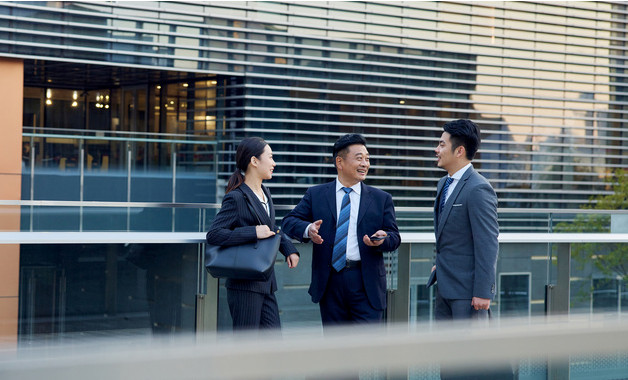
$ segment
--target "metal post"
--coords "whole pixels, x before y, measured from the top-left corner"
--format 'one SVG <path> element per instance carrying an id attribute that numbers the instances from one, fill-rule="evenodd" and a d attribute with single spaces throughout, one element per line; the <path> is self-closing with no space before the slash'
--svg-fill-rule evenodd
<path id="1" fill-rule="evenodd" d="M 36 154 L 35 153 L 35 147 L 33 143 L 33 138 L 31 135 L 31 145 L 30 168 L 30 200 L 33 201 L 34 199 L 34 180 L 35 162 L 34 162 Z M 29 224 L 29 231 L 33 231 L 34 208 L 33 204 L 30 205 Z"/>
<path id="2" fill-rule="evenodd" d="M 568 315 L 570 307 L 570 272 L 571 262 L 570 243 L 561 243 L 556 244 L 557 260 L 557 277 L 555 285 L 550 284 L 547 288 L 547 304 L 546 308 L 548 315 Z M 570 366 L 569 359 L 565 360 L 554 360 L 549 358 L 547 368 L 547 380 L 568 380 L 570 376 Z"/>
<path id="3" fill-rule="evenodd" d="M 397 284 L 396 288 L 388 294 L 387 320 L 389 323 L 402 322 L 409 322 L 410 290 L 410 251 L 411 244 L 403 244 L 398 248 L 397 255 Z"/>
<path id="4" fill-rule="evenodd" d="M 127 202 L 131 203 L 131 177 L 132 157 L 132 152 L 130 143 L 127 143 Z M 130 231 L 130 207 L 127 207 L 127 231 Z"/>
<path id="5" fill-rule="evenodd" d="M 62 270 L 60 275 L 59 284 L 59 314 L 58 333 L 64 333 L 65 331 L 66 314 L 67 294 L 67 278 L 65 275 L 65 270 Z"/>
<path id="6" fill-rule="evenodd" d="M 105 309 L 108 316 L 115 316 L 117 312 L 118 269 L 116 244 L 107 244 L 105 253 L 105 286 L 104 290 L 105 292 L 104 297 Z"/>
<path id="7" fill-rule="evenodd" d="M 196 332 L 198 337 L 200 337 L 206 332 L 213 332 L 217 331 L 218 321 L 218 309 L 219 287 L 219 280 L 208 275 L 203 264 L 201 269 L 204 273 L 206 280 L 205 294 L 197 294 L 196 303 Z M 204 257 L 205 244 L 199 244 L 199 248 L 201 251 L 201 257 Z"/>
<path id="8" fill-rule="evenodd" d="M 557 282 L 555 286 L 551 288 L 552 294 L 551 299 L 552 301 L 549 310 L 551 315 L 564 314 L 568 314 L 570 307 L 570 268 L 571 264 L 570 245 L 569 243 L 556 244 L 557 248 Z"/>
<path id="9" fill-rule="evenodd" d="M 397 265 L 397 278 L 395 289 L 388 292 L 387 319 L 388 323 L 409 323 L 410 299 L 410 286 L 411 244 L 403 244 L 398 248 L 396 257 Z M 386 380 L 404 380 L 408 379 L 408 372 L 402 375 L 399 371 L 391 373 L 386 369 Z"/>
<path id="10" fill-rule="evenodd" d="M 176 167 L 176 151 L 175 153 L 176 146 L 173 142 L 172 145 L 172 157 L 171 161 L 172 167 L 172 204 L 176 203 L 176 172 L 177 174 Z M 172 214 L 172 232 L 175 232 L 175 207 L 173 207 L 171 212 Z"/>
<path id="11" fill-rule="evenodd" d="M 80 203 L 79 210 L 79 231 L 82 232 L 83 230 L 83 208 L 82 204 L 84 199 L 84 160 L 85 156 L 84 140 L 81 139 L 79 143 L 79 166 L 79 181 L 80 185 L 79 194 Z"/>

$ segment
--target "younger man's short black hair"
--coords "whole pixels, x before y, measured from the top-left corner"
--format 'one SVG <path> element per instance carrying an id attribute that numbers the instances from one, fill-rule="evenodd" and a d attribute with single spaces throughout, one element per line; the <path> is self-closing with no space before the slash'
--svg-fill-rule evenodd
<path id="1" fill-rule="evenodd" d="M 338 139 L 335 143 L 333 147 L 333 155 L 334 161 L 339 154 L 342 156 L 346 153 L 348 147 L 352 145 L 358 144 L 366 146 L 366 141 L 364 137 L 360 134 L 346 134 Z"/>
<path id="2" fill-rule="evenodd" d="M 449 133 L 452 146 L 452 151 L 460 146 L 464 146 L 466 153 L 467 159 L 472 160 L 480 146 L 481 141 L 480 134 L 480 130 L 478 125 L 470 120 L 466 119 L 459 119 L 446 123 L 443 128 L 445 132 Z"/>

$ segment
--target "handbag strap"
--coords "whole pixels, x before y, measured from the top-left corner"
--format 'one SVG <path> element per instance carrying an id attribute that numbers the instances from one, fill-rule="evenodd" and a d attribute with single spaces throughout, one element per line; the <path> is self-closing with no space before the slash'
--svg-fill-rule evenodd
<path id="1" fill-rule="evenodd" d="M 254 209 L 250 199 L 249 198 L 244 192 L 244 191 L 241 190 L 243 194 L 250 211 L 254 214 L 258 221 L 259 225 L 263 225 L 260 218 L 258 214 Z M 260 240 L 258 238 L 255 245 L 255 248 L 257 248 Z"/>
<path id="2" fill-rule="evenodd" d="M 260 225 L 264 224 L 262 223 L 260 218 L 256 211 L 254 209 L 250 200 L 246 194 L 242 191 L 243 194 L 246 201 L 247 205 L 249 209 L 257 219 L 257 220 L 259 224 Z"/>

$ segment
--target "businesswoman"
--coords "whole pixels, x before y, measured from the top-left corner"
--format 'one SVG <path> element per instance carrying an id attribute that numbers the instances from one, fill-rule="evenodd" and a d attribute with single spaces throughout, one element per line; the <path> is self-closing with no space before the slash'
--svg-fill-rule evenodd
<path id="1" fill-rule="evenodd" d="M 226 246 L 244 244 L 276 235 L 275 212 L 270 193 L 266 187 L 262 184 L 263 180 L 271 179 L 275 165 L 270 146 L 260 137 L 250 137 L 241 141 L 236 150 L 236 170 L 230 177 L 220 211 L 214 219 L 206 237 L 208 244 Z M 228 303 L 233 322 L 233 330 L 252 329 L 264 329 L 281 328 L 277 302 L 274 294 L 277 288 L 274 270 L 269 279 L 265 281 L 227 279 L 226 283 Z M 298 252 L 290 240 L 282 233 L 280 247 L 280 252 L 285 256 L 289 268 L 296 267 L 300 258 Z M 247 203 L 247 198 L 257 215 L 253 214 Z M 258 217 L 263 224 L 258 224 Z"/>

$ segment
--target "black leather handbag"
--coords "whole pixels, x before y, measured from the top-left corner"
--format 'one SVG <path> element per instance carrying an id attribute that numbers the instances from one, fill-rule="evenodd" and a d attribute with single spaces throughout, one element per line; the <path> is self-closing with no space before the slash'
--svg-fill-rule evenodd
<path id="1" fill-rule="evenodd" d="M 255 242 L 240 245 L 230 246 L 222 246 L 206 244 L 205 255 L 205 267 L 213 278 L 226 278 L 244 280 L 265 281 L 270 278 L 276 258 L 281 239 L 280 232 L 266 239 L 259 239 Z M 262 224 L 258 214 L 254 210 L 249 199 L 245 196 L 247 204 L 251 212 L 255 215 L 260 226 Z"/>

